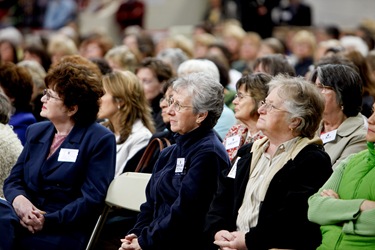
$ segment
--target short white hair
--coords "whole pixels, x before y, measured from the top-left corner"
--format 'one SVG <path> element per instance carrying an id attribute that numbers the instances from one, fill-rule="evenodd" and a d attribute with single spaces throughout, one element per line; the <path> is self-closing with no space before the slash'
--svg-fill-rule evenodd
<path id="1" fill-rule="evenodd" d="M 369 50 L 368 46 L 365 41 L 361 38 L 357 36 L 343 36 L 340 40 L 342 46 L 347 50 L 355 50 L 359 51 L 365 58 L 367 55 Z"/>
<path id="2" fill-rule="evenodd" d="M 201 72 L 207 73 L 217 81 L 220 82 L 220 76 L 218 68 L 212 61 L 205 59 L 191 59 L 182 63 L 178 68 L 178 69 L 177 73 L 178 77 L 186 76 L 187 74 Z"/>
<path id="3" fill-rule="evenodd" d="M 24 38 L 21 32 L 17 29 L 13 27 L 8 27 L 0 30 L 0 40 L 7 40 L 14 44 L 17 47 L 21 46 L 23 42 Z"/>

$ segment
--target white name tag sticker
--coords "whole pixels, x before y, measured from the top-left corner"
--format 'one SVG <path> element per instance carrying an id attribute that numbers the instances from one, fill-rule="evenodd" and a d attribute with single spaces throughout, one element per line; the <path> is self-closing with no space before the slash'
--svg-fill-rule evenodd
<path id="1" fill-rule="evenodd" d="M 328 143 L 326 142 L 334 141 L 336 139 L 337 131 L 338 130 L 334 130 L 323 134 L 322 133 L 320 137 L 323 142 L 323 144 Z"/>
<path id="2" fill-rule="evenodd" d="M 177 158 L 176 169 L 175 168 L 175 173 L 182 173 L 184 169 L 185 162 L 185 158 Z"/>
<path id="3" fill-rule="evenodd" d="M 235 135 L 237 136 L 232 136 L 227 138 L 226 141 L 225 149 L 226 147 L 226 149 L 230 149 L 236 147 L 238 147 L 240 144 L 241 136 L 239 135 Z"/>
<path id="4" fill-rule="evenodd" d="M 236 176 L 237 164 L 240 158 L 241 157 L 237 157 L 237 158 L 230 171 L 227 176 L 227 177 L 232 178 L 234 179 Z"/>
<path id="5" fill-rule="evenodd" d="M 61 148 L 59 154 L 58 161 L 61 162 L 76 162 L 76 161 L 78 154 L 79 150 L 77 149 L 73 149 Z"/>

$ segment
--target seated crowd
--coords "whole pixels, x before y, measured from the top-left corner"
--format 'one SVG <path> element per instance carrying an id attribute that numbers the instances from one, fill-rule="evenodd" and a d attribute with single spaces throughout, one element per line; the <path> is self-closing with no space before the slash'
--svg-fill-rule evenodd
<path id="1" fill-rule="evenodd" d="M 131 220 L 118 220 L 116 227 L 103 227 L 103 236 L 91 249 L 220 249 L 224 250 L 263 249 L 373 249 L 375 245 L 375 184 L 371 178 L 375 177 L 375 55 L 373 46 L 354 33 L 342 33 L 342 37 L 323 39 L 309 29 L 300 29 L 294 32 L 288 44 L 275 37 L 263 39 L 255 32 L 245 32 L 237 22 L 223 22 L 215 34 L 196 30 L 192 38 L 168 37 L 156 44 L 146 30 L 138 29 L 126 32 L 122 44 L 115 45 L 110 37 L 97 32 L 80 38 L 57 31 L 44 38 L 48 41 L 17 46 L 11 37 L 0 40 L 0 234 L 7 237 L 0 241 L 0 250 L 23 249 L 85 249 L 104 206 L 108 188 L 112 180 L 125 172 L 134 171 L 150 142 L 155 138 L 167 138 L 171 145 L 153 154 L 149 164 L 143 171 L 152 174 L 145 191 L 146 200 Z"/>

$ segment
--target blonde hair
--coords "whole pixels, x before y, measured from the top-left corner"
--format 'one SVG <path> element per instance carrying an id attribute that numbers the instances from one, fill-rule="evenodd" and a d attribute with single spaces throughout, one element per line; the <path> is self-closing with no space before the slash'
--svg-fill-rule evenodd
<path id="1" fill-rule="evenodd" d="M 194 45 L 192 40 L 183 35 L 175 35 L 175 36 L 168 38 L 167 37 L 166 43 L 168 48 L 178 48 L 182 50 L 188 57 L 189 58 L 193 58 Z"/>
<path id="2" fill-rule="evenodd" d="M 244 38 L 246 34 L 245 30 L 241 27 L 235 24 L 231 23 L 226 23 L 223 28 L 222 34 L 224 38 L 225 37 L 228 36 L 233 37 L 237 40 L 240 41 Z"/>
<path id="3" fill-rule="evenodd" d="M 133 52 L 125 45 L 120 45 L 122 46 L 117 46 L 111 49 L 106 53 L 104 58 L 108 61 L 109 60 L 111 60 L 115 62 L 122 70 L 126 70 L 130 71 L 134 73 L 137 66 L 138 66 L 138 62 L 137 58 Z"/>
<path id="4" fill-rule="evenodd" d="M 254 32 L 247 32 L 243 38 L 242 41 L 247 40 L 252 41 L 250 42 L 254 43 L 259 49 L 262 41 L 262 40 L 261 36 L 258 33 Z"/>
<path id="5" fill-rule="evenodd" d="M 119 104 L 119 111 L 120 137 L 117 143 L 120 144 L 126 141 L 131 133 L 132 127 L 136 120 L 140 119 L 145 127 L 147 127 L 152 133 L 156 132 L 151 114 L 151 109 L 145 96 L 143 87 L 138 78 L 135 74 L 129 71 L 114 71 L 103 76 L 102 80 L 103 86 L 113 97 L 113 101 Z M 103 124 L 114 132 L 114 128 L 112 123 L 109 121 Z"/>
<path id="6" fill-rule="evenodd" d="M 213 44 L 218 41 L 217 40 L 216 37 L 208 33 L 201 33 L 203 34 L 198 34 L 194 36 L 194 42 L 195 44 L 199 44 L 204 45 L 208 47 L 209 45 Z"/>
<path id="7" fill-rule="evenodd" d="M 312 54 L 314 53 L 317 46 L 316 38 L 315 37 L 313 33 L 306 30 L 300 30 L 294 35 L 292 39 L 292 43 L 293 45 L 297 43 L 306 43 L 310 46 Z"/>
<path id="8" fill-rule="evenodd" d="M 50 37 L 47 50 L 50 55 L 52 55 L 58 53 L 64 55 L 71 55 L 78 54 L 78 50 L 76 45 L 73 40 L 66 36 L 61 34 L 57 34 Z"/>

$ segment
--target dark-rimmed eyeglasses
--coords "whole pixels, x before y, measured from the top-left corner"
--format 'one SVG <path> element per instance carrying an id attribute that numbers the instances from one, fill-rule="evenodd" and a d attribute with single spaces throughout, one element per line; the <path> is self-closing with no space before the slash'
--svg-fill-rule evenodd
<path id="1" fill-rule="evenodd" d="M 46 96 L 46 99 L 49 100 L 50 100 L 50 98 L 56 99 L 57 100 L 61 100 L 61 98 L 53 96 L 52 96 L 50 92 L 48 92 L 48 89 L 44 89 L 43 92 L 43 96 Z"/>
<path id="2" fill-rule="evenodd" d="M 334 88 L 330 86 L 325 85 L 321 83 L 315 83 L 315 86 L 322 92 L 324 92 L 328 90 L 334 90 Z"/>

